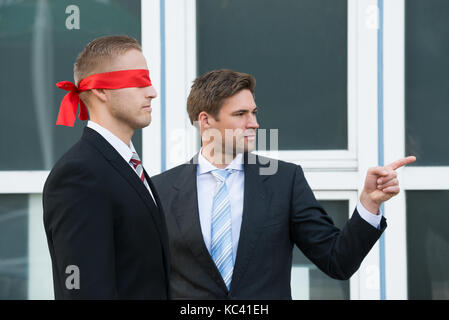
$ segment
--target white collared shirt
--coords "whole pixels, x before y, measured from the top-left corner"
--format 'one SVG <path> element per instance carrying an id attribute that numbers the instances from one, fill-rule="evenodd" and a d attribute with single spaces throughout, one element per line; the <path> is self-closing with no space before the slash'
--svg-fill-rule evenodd
<path id="1" fill-rule="evenodd" d="M 133 145 L 132 141 L 130 141 L 130 145 L 129 147 L 120 139 L 107 129 L 96 123 L 90 120 L 89 120 L 86 126 L 98 132 L 120 155 L 130 166 L 137 175 L 138 175 L 132 164 L 130 162 L 133 152 L 137 153 Z M 156 204 L 154 197 L 150 188 L 147 188 L 155 204 Z"/>
<path id="2" fill-rule="evenodd" d="M 199 215 L 201 228 L 205 244 L 210 254 L 211 246 L 211 230 L 212 208 L 213 200 L 215 193 L 217 182 L 211 171 L 218 169 L 205 158 L 202 154 L 202 148 L 198 155 L 197 178 L 197 188 Z M 244 179 L 243 154 L 238 154 L 230 164 L 225 169 L 236 169 L 226 180 L 226 185 L 229 195 L 231 211 L 232 244 L 233 260 L 235 262 L 242 220 L 244 193 Z M 375 228 L 379 228 L 382 217 L 380 212 L 376 215 L 372 214 L 363 206 L 359 200 L 357 204 L 357 211 L 362 218 Z"/>

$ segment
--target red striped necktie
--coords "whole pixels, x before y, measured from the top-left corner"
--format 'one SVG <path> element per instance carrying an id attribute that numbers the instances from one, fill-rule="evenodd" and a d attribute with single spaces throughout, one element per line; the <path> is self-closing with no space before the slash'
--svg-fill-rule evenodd
<path id="1" fill-rule="evenodd" d="M 142 164 L 140 159 L 136 152 L 133 152 L 132 157 L 130 161 L 130 163 L 133 167 L 137 173 L 141 180 L 147 188 L 148 189 L 150 190 L 149 186 L 145 178 L 145 176 Z"/>

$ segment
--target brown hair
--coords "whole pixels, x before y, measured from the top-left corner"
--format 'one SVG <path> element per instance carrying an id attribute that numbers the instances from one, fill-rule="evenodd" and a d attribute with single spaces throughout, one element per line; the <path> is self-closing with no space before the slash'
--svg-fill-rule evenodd
<path id="1" fill-rule="evenodd" d="M 255 79 L 251 74 L 242 73 L 227 69 L 219 69 L 208 72 L 194 80 L 187 102 L 187 110 L 191 123 L 198 120 L 199 115 L 203 110 L 218 120 L 217 117 L 225 99 L 230 97 L 244 89 L 249 89 L 253 95 L 256 83 Z"/>
<path id="2" fill-rule="evenodd" d="M 80 80 L 92 74 L 111 71 L 106 69 L 109 61 L 131 49 L 142 51 L 141 47 L 138 41 L 131 37 L 123 35 L 117 36 L 108 36 L 97 38 L 88 43 L 84 49 L 80 53 L 77 58 L 74 65 L 74 76 L 75 84 L 78 85 Z"/>

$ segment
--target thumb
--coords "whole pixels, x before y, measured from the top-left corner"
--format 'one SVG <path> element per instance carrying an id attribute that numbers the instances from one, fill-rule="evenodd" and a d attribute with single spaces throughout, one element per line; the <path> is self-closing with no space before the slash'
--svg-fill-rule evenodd
<path id="1" fill-rule="evenodd" d="M 383 167 L 375 167 L 368 169 L 368 175 L 385 176 L 389 175 L 388 174 L 388 171 Z"/>

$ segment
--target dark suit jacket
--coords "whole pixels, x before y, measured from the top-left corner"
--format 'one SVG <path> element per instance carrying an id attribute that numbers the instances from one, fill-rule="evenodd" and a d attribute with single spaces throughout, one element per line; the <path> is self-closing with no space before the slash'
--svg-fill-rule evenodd
<path id="1" fill-rule="evenodd" d="M 204 243 L 200 225 L 198 209 L 198 199 L 196 181 L 197 166 L 196 157 L 187 164 L 181 165 L 154 177 L 153 181 L 159 193 L 166 216 L 171 256 L 171 274 L 170 285 L 172 298 L 213 299 L 291 299 L 291 291 L 290 284 L 293 246 L 296 244 L 303 253 L 326 274 L 333 278 L 344 280 L 350 278 L 387 226 L 383 217 L 379 231 L 359 216 L 357 209 L 341 231 L 334 226 L 333 222 L 316 200 L 305 178 L 301 167 L 290 163 L 279 161 L 277 173 L 273 175 L 259 175 L 260 163 L 249 164 L 245 154 L 244 175 L 245 174 L 243 215 L 237 254 L 229 293 Z"/>
<path id="2" fill-rule="evenodd" d="M 166 226 L 163 213 L 156 206 L 147 189 L 131 167 L 109 143 L 98 132 L 86 127 L 82 137 L 55 165 L 47 179 L 43 192 L 44 224 L 52 261 L 55 299 L 168 299 L 169 254 Z M 78 266 L 80 273 L 80 289 L 67 290 L 66 279 L 76 273 L 65 273 L 68 265 Z M 147 174 L 145 175 L 160 209 L 161 207 L 158 196 Z"/>

